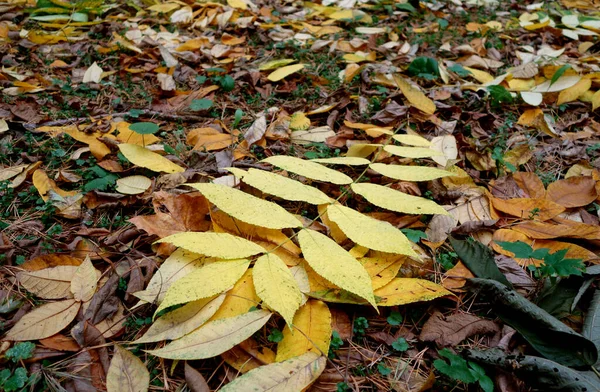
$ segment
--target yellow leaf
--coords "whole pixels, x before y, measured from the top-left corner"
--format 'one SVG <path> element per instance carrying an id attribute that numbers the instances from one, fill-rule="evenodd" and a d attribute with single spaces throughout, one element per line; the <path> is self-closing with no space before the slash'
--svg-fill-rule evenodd
<path id="1" fill-rule="evenodd" d="M 385 286 L 375 291 L 375 295 L 381 298 L 377 303 L 381 306 L 393 306 L 432 300 L 436 298 L 452 294 L 443 287 L 428 280 L 412 278 L 397 278 Z"/>
<path id="2" fill-rule="evenodd" d="M 47 175 L 44 170 L 38 168 L 33 174 L 32 178 L 33 184 L 38 191 L 41 198 L 45 201 L 50 200 L 50 191 L 52 191 L 64 198 L 65 197 L 77 195 L 77 191 L 65 191 L 59 188 L 56 184 L 54 180 L 50 179 Z"/>
<path id="3" fill-rule="evenodd" d="M 70 289 L 73 294 L 75 299 L 82 302 L 86 302 L 91 299 L 95 292 L 97 287 L 97 282 L 99 278 L 99 273 L 94 267 L 89 257 L 86 257 L 82 264 L 78 267 L 70 283 Z"/>
<path id="4" fill-rule="evenodd" d="M 431 144 L 431 142 L 421 136 L 417 135 L 403 134 L 395 135 L 394 134 L 393 138 L 400 143 L 412 146 L 423 147 L 429 147 Z"/>
<path id="5" fill-rule="evenodd" d="M 302 295 L 294 278 L 286 264 L 277 256 L 273 254 L 267 254 L 257 258 L 252 272 L 253 280 L 257 295 L 259 296 L 268 307 L 278 312 L 284 319 L 288 325 L 291 325 L 294 315 L 298 309 L 302 300 Z"/>
<path id="6" fill-rule="evenodd" d="M 219 131 L 213 128 L 207 127 L 193 129 L 189 132 L 186 140 L 189 145 L 194 145 L 193 150 L 210 151 L 219 150 L 227 147 L 234 143 L 236 139 L 233 135 Z"/>
<path id="7" fill-rule="evenodd" d="M 270 172 L 251 168 L 247 171 L 243 171 L 239 169 L 229 168 L 228 170 L 238 177 L 242 178 L 245 183 L 265 193 L 279 197 L 286 200 L 295 201 L 301 201 L 316 205 L 331 203 L 332 201 L 328 196 L 316 188 L 305 185 L 295 180 Z"/>
<path id="8" fill-rule="evenodd" d="M 299 175 L 315 180 L 324 182 L 328 182 L 339 185 L 345 185 L 353 182 L 351 178 L 344 174 L 326 167 L 317 163 L 289 156 L 278 155 L 262 160 L 262 161 Z"/>
<path id="9" fill-rule="evenodd" d="M 168 289 L 172 283 L 195 270 L 203 266 L 206 262 L 204 257 L 198 254 L 187 251 L 183 249 L 177 249 L 162 263 L 159 269 L 155 272 L 146 289 L 146 290 L 134 293 L 134 295 L 144 301 L 151 303 L 156 302 L 161 303 Z"/>
<path id="10" fill-rule="evenodd" d="M 138 194 L 144 193 L 152 184 L 152 180 L 144 176 L 139 175 L 135 175 L 118 179 L 116 182 L 116 191 L 123 194 L 133 195 Z"/>
<path id="11" fill-rule="evenodd" d="M 219 261 L 208 264 L 186 275 L 172 284 L 168 290 L 162 302 L 156 311 L 155 314 L 171 306 L 189 302 L 204 298 L 211 297 L 226 290 L 236 283 L 248 268 L 250 261 L 246 259 L 235 259 L 237 260 Z"/>
<path id="12" fill-rule="evenodd" d="M 64 265 L 52 268 L 48 268 L 35 271 L 25 271 L 17 273 L 17 278 L 20 284 L 28 291 L 41 298 L 48 299 L 73 298 L 70 291 L 71 281 L 78 267 Z"/>
<path id="13" fill-rule="evenodd" d="M 148 10 L 159 13 L 167 13 L 178 9 L 182 6 L 181 5 L 174 2 L 167 2 L 169 3 L 156 4 L 149 7 L 146 9 Z"/>
<path id="14" fill-rule="evenodd" d="M 138 166 L 146 168 L 156 172 L 174 173 L 186 171 L 185 169 L 177 165 L 166 158 L 143 147 L 133 144 L 119 144 L 118 147 L 121 152 L 129 161 Z"/>
<path id="15" fill-rule="evenodd" d="M 118 134 L 115 139 L 121 143 L 136 144 L 142 146 L 150 145 L 155 143 L 161 140 L 153 134 L 149 134 L 143 135 L 133 131 L 128 127 L 132 124 L 124 121 L 119 121 L 121 122 L 111 123 L 111 130 L 107 136 L 114 136 L 111 134 L 117 130 Z"/>
<path id="16" fill-rule="evenodd" d="M 347 157 L 356 157 L 365 158 L 375 152 L 379 148 L 383 146 L 379 144 L 364 144 L 356 143 L 358 144 L 353 144 L 348 148 Z"/>
<path id="17" fill-rule="evenodd" d="M 230 349 L 248 338 L 265 325 L 271 316 L 271 313 L 265 310 L 256 310 L 234 317 L 211 321 L 185 336 L 168 344 L 163 348 L 155 350 L 148 350 L 147 352 L 153 355 L 163 358 L 185 360 L 190 360 L 210 358 L 220 354 Z"/>
<path id="18" fill-rule="evenodd" d="M 250 311 L 251 307 L 255 307 L 260 303 L 260 299 L 256 294 L 252 277 L 252 269 L 248 269 L 244 274 L 236 283 L 231 290 L 227 292 L 224 302 L 214 315 L 211 320 L 216 320 L 224 318 L 235 317 Z"/>
<path id="19" fill-rule="evenodd" d="M 174 234 L 157 241 L 157 243 L 169 243 L 177 247 L 202 255 L 223 259 L 237 259 L 252 256 L 266 251 L 263 248 L 248 240 L 226 233 L 204 232 L 184 232 Z"/>
<path id="20" fill-rule="evenodd" d="M 248 8 L 248 7 L 247 3 L 243 0 L 227 0 L 227 4 L 233 8 L 240 9 L 244 10 Z"/>
<path id="21" fill-rule="evenodd" d="M 401 254 L 418 257 L 416 253 L 412 250 L 411 243 L 401 231 L 389 223 L 369 217 L 353 209 L 340 205 L 335 204 L 329 206 L 327 210 L 330 219 L 337 224 L 340 228 L 351 240 L 360 245 L 371 249 L 390 253 Z"/>
<path id="22" fill-rule="evenodd" d="M 600 89 L 593 94 L 591 101 L 592 99 L 592 110 L 595 111 L 599 106 L 600 108 Z"/>
<path id="23" fill-rule="evenodd" d="M 139 358 L 129 351 L 115 344 L 115 351 L 106 375 L 106 384 L 107 392 L 118 392 L 122 391 L 135 392 L 144 392 L 148 391 L 150 380 L 150 375 L 145 364 Z"/>
<path id="24" fill-rule="evenodd" d="M 277 392 L 300 391 L 304 390 L 318 378 L 325 368 L 327 363 L 326 357 L 313 353 L 307 353 L 301 356 L 293 358 L 283 362 L 274 363 L 257 368 L 235 379 L 231 382 L 220 389 L 220 392 L 226 392 L 251 391 Z"/>
<path id="25" fill-rule="evenodd" d="M 304 64 L 297 64 L 293 65 L 290 65 L 282 67 L 271 73 L 267 77 L 268 80 L 274 82 L 281 80 L 288 76 L 301 70 L 304 68 Z"/>
<path id="26" fill-rule="evenodd" d="M 435 168 L 418 166 L 390 165 L 378 163 L 372 163 L 369 168 L 387 177 L 405 181 L 429 181 L 435 179 L 453 176 L 456 175 L 448 171 Z"/>
<path id="27" fill-rule="evenodd" d="M 290 121 L 290 129 L 294 130 L 305 130 L 309 128 L 310 126 L 310 119 L 302 112 L 296 112 L 291 116 Z"/>
<path id="28" fill-rule="evenodd" d="M 110 153 L 110 149 L 103 143 L 97 139 L 105 135 L 97 132 L 89 134 L 79 130 L 77 126 L 73 125 L 72 126 L 56 127 L 51 127 L 47 126 L 38 128 L 35 131 L 46 132 L 54 136 L 65 133 L 72 137 L 78 141 L 89 145 L 91 153 L 93 154 L 96 159 L 100 160 L 106 155 Z"/>
<path id="29" fill-rule="evenodd" d="M 592 79 L 582 79 L 574 85 L 560 92 L 556 104 L 559 105 L 577 100 L 577 99 L 591 88 L 592 83 Z"/>
<path id="30" fill-rule="evenodd" d="M 543 95 L 541 93 L 535 92 L 526 92 L 522 91 L 524 92 L 520 92 L 521 97 L 525 103 L 526 103 L 532 106 L 538 106 L 542 103 L 543 99 Z"/>
<path id="31" fill-rule="evenodd" d="M 443 153 L 429 148 L 417 147 L 409 147 L 390 145 L 384 147 L 385 151 L 397 156 L 409 158 L 424 158 L 438 156 L 443 156 Z"/>
<path id="32" fill-rule="evenodd" d="M 289 324 L 285 326 L 283 332 L 283 339 L 278 343 L 276 361 L 281 362 L 311 352 L 320 355 L 325 355 L 329 352 L 329 347 L 332 330 L 332 317 L 327 305 L 323 302 L 318 300 L 310 299 L 297 312 L 293 320 L 293 327 L 291 330 Z"/>
<path id="33" fill-rule="evenodd" d="M 422 92 L 418 90 L 405 80 L 405 79 L 398 75 L 394 75 L 394 79 L 398 87 L 411 104 L 418 109 L 428 114 L 433 114 L 436 109 L 435 103 L 429 98 L 425 96 Z"/>
<path id="34" fill-rule="evenodd" d="M 322 222 L 329 230 L 329 235 L 339 244 L 343 244 L 348 238 L 343 231 L 341 231 L 337 224 L 330 220 L 327 211 L 328 203 L 327 205 L 319 205 L 318 208 L 319 215 Z"/>
<path id="35" fill-rule="evenodd" d="M 361 264 L 344 249 L 335 242 L 326 236 L 318 232 L 308 229 L 304 229 L 299 232 L 298 239 L 305 259 L 312 269 L 318 274 L 332 283 L 365 299 L 375 307 L 375 301 L 369 275 Z"/>
<path id="36" fill-rule="evenodd" d="M 261 64 L 258 69 L 261 71 L 263 71 L 275 69 L 285 66 L 292 63 L 296 61 L 295 59 L 277 59 L 279 60 L 274 60 Z"/>
<path id="37" fill-rule="evenodd" d="M 398 212 L 408 214 L 435 214 L 448 215 L 448 212 L 442 207 L 433 201 L 425 198 L 414 196 L 380 185 L 369 183 L 357 183 L 351 185 L 352 190 L 366 199 L 371 203 L 379 207 Z"/>
<path id="38" fill-rule="evenodd" d="M 468 67 L 463 67 L 468 71 L 469 71 L 474 78 L 478 81 L 483 84 L 488 83 L 494 80 L 494 77 L 488 73 L 487 72 L 472 68 Z"/>
<path id="39" fill-rule="evenodd" d="M 291 214 L 277 204 L 261 199 L 238 190 L 223 185 L 208 183 L 193 183 L 188 185 L 198 190 L 213 204 L 221 210 L 235 218 L 247 223 L 267 228 L 278 229 L 298 227 L 302 226 L 301 222 Z"/>
<path id="40" fill-rule="evenodd" d="M 80 308 L 81 303 L 73 299 L 47 303 L 30 311 L 21 318 L 6 334 L 5 339 L 12 341 L 23 341 L 44 339 L 59 332 L 70 324 L 75 318 Z"/>
<path id="41" fill-rule="evenodd" d="M 154 321 L 154 322 L 142 337 L 136 340 L 133 344 L 156 342 L 166 340 L 174 340 L 188 334 L 198 328 L 210 319 L 224 302 L 225 294 L 222 294 L 215 298 L 206 298 L 191 302 L 173 311 L 168 313 Z"/>
<path id="42" fill-rule="evenodd" d="M 370 164 L 370 161 L 366 159 L 357 157 L 334 157 L 330 158 L 320 158 L 310 160 L 314 162 L 326 164 L 348 165 L 351 166 L 359 166 L 366 165 Z"/>
<path id="43" fill-rule="evenodd" d="M 376 257 L 363 257 L 359 259 L 371 277 L 373 290 L 376 290 L 386 285 L 390 282 L 397 276 L 400 269 L 406 260 L 406 256 L 402 256 L 392 255 L 392 257 L 374 256 Z"/>

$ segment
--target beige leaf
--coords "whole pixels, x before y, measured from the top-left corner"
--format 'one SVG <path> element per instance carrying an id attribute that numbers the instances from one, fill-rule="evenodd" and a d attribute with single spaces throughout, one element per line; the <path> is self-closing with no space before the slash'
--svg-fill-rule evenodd
<path id="1" fill-rule="evenodd" d="M 248 147 L 262 139 L 265 133 L 267 128 L 267 124 L 266 117 L 263 115 L 258 118 L 248 129 L 244 134 L 244 139 L 248 142 Z"/>
<path id="2" fill-rule="evenodd" d="M 149 390 L 150 375 L 144 363 L 136 356 L 128 350 L 115 345 L 115 351 L 106 376 L 106 386 L 108 392 L 120 392 L 124 391 L 131 392 L 145 392 Z"/>
<path id="3" fill-rule="evenodd" d="M 120 193 L 131 195 L 140 194 L 145 192 L 152 184 L 152 180 L 144 176 L 139 175 L 135 175 L 118 179 L 116 182 L 116 191 Z"/>
<path id="4" fill-rule="evenodd" d="M 103 72 L 102 68 L 98 66 L 98 65 L 95 61 L 86 71 L 84 74 L 82 83 L 98 83 L 101 81 Z"/>
<path id="5" fill-rule="evenodd" d="M 91 299 L 95 292 L 96 291 L 99 272 L 94 267 L 89 257 L 87 257 L 84 261 L 77 269 L 71 281 L 70 289 L 73 294 L 75 299 L 79 301 L 86 302 Z"/>
<path id="6" fill-rule="evenodd" d="M 449 135 L 448 135 L 434 137 L 431 141 L 431 149 L 441 152 L 444 155 L 440 156 L 433 156 L 430 158 L 440 165 L 446 167 L 450 161 L 450 163 L 456 162 L 458 155 L 458 150 L 455 136 Z"/>
<path id="7" fill-rule="evenodd" d="M 75 318 L 79 310 L 81 303 L 73 299 L 48 303 L 32 310 L 21 318 L 5 336 L 7 340 L 19 341 L 36 340 L 46 338 L 59 332 L 69 325 Z"/>
<path id="8" fill-rule="evenodd" d="M 42 269 L 37 271 L 25 271 L 17 273 L 17 278 L 23 287 L 30 292 L 41 298 L 50 299 L 71 298 L 72 296 L 70 291 L 71 281 L 78 267 L 76 266 L 56 266 L 58 267 Z"/>

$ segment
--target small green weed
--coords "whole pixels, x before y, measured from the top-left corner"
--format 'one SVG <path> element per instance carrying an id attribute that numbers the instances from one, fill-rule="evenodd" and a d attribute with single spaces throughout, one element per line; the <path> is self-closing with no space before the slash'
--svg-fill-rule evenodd
<path id="1" fill-rule="evenodd" d="M 443 359 L 438 359 L 433 362 L 433 364 L 436 370 L 453 380 L 461 381 L 467 384 L 478 382 L 481 388 L 486 392 L 493 392 L 494 388 L 493 381 L 485 374 L 485 370 L 478 364 L 470 361 L 467 361 L 461 357 L 453 353 L 448 349 L 443 349 L 438 351 L 439 355 L 444 358 L 448 359 L 449 362 Z"/>

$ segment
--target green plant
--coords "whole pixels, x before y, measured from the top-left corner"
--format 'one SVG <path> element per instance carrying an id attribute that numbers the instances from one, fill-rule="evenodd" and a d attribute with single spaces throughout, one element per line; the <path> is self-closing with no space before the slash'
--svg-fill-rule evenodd
<path id="1" fill-rule="evenodd" d="M 15 363 L 24 360 L 31 358 L 35 349 L 35 344 L 31 342 L 18 342 L 11 348 L 6 351 L 5 357 Z"/>
<path id="2" fill-rule="evenodd" d="M 353 333 L 355 337 L 360 338 L 365 336 L 366 330 L 369 326 L 368 320 L 364 317 L 359 317 L 354 320 L 353 327 Z"/>
<path id="3" fill-rule="evenodd" d="M 6 392 L 21 391 L 29 380 L 26 369 L 22 367 L 19 367 L 14 370 L 14 372 L 6 368 L 0 371 L 0 388 Z"/>
<path id="4" fill-rule="evenodd" d="M 403 316 L 398 312 L 393 310 L 387 318 L 387 322 L 391 325 L 394 326 L 398 326 L 402 324 L 403 320 Z"/>
<path id="5" fill-rule="evenodd" d="M 283 339 L 283 333 L 278 329 L 273 329 L 267 338 L 269 342 L 278 343 Z"/>
<path id="6" fill-rule="evenodd" d="M 377 368 L 378 372 L 383 376 L 387 376 L 387 375 L 391 374 L 392 370 L 384 365 L 381 361 L 379 364 L 378 362 Z"/>
<path id="7" fill-rule="evenodd" d="M 412 61 L 407 70 L 408 75 L 426 79 L 429 80 L 436 80 L 439 76 L 439 67 L 438 62 L 434 58 L 428 57 L 418 57 Z"/>
<path id="8" fill-rule="evenodd" d="M 453 268 L 458 259 L 458 256 L 456 252 L 450 251 L 448 252 L 439 253 L 435 259 L 436 263 L 437 262 L 447 271 Z"/>
<path id="9" fill-rule="evenodd" d="M 494 388 L 493 381 L 485 374 L 485 370 L 481 366 L 474 362 L 468 361 L 457 355 L 448 349 L 443 349 L 438 351 L 440 356 L 447 359 L 449 362 L 443 359 L 436 359 L 433 363 L 435 369 L 453 380 L 460 381 L 469 384 L 478 382 L 481 388 L 486 392 L 493 392 Z"/>
<path id="10" fill-rule="evenodd" d="M 335 358 L 335 354 L 334 351 L 339 350 L 343 344 L 344 343 L 339 334 L 337 331 L 333 331 L 331 337 L 329 350 L 328 357 L 331 359 Z"/>
<path id="11" fill-rule="evenodd" d="M 201 98 L 203 99 L 194 99 L 190 105 L 190 110 L 195 111 L 205 110 L 210 109 L 213 105 L 213 101 L 205 98 Z"/>
<path id="12" fill-rule="evenodd" d="M 407 351 L 410 346 L 409 345 L 405 338 L 399 337 L 401 338 L 399 338 L 391 344 L 392 348 L 397 351 L 402 352 Z"/>
<path id="13" fill-rule="evenodd" d="M 493 85 L 486 87 L 489 93 L 490 101 L 492 108 L 500 108 L 507 104 L 512 104 L 514 100 L 511 94 L 507 89 L 502 86 L 498 85 Z"/>

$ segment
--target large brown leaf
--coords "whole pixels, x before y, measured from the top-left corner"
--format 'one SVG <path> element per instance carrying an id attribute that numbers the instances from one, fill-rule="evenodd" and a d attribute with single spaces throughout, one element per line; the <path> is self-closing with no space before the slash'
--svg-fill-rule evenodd
<path id="1" fill-rule="evenodd" d="M 547 198 L 567 208 L 585 206 L 596 200 L 598 195 L 596 189 L 596 181 L 591 177 L 585 177 L 572 177 L 554 182 L 549 185 L 547 191 Z"/>
<path id="2" fill-rule="evenodd" d="M 505 200 L 493 197 L 491 199 L 494 208 L 507 214 L 524 219 L 532 219 L 540 221 L 545 221 L 553 218 L 561 213 L 565 210 L 565 207 L 550 200 L 537 198 L 538 199 L 528 198 L 516 198 Z"/>

